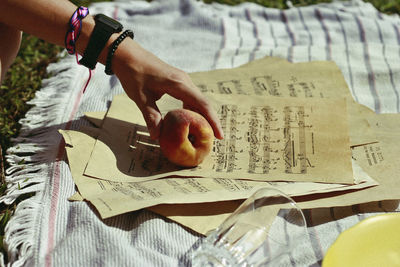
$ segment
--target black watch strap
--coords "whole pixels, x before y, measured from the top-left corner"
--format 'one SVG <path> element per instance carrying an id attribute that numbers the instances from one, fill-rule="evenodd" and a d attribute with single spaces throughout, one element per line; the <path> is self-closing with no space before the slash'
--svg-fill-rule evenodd
<path id="1" fill-rule="evenodd" d="M 89 42 L 85 50 L 82 58 L 79 63 L 93 70 L 95 67 L 99 56 L 102 50 L 105 46 L 110 37 L 113 33 L 117 33 L 122 31 L 122 25 L 118 22 L 102 14 L 97 14 L 95 17 L 95 21 L 96 23 L 93 31 L 90 37 Z"/>

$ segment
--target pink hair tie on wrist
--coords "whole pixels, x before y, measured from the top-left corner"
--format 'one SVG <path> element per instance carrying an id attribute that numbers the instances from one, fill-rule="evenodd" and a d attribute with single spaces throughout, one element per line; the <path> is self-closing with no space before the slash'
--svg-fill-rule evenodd
<path id="1" fill-rule="evenodd" d="M 82 21 L 89 13 L 89 12 L 88 8 L 81 6 L 76 9 L 76 10 L 71 17 L 69 21 L 69 24 L 68 29 L 66 33 L 65 40 L 65 46 L 69 54 L 75 54 L 77 63 L 80 65 L 78 58 L 78 54 L 76 51 L 76 42 L 79 37 L 82 27 Z M 88 85 L 90 81 L 92 74 L 92 72 L 89 68 L 89 76 L 87 81 L 83 89 L 83 93 L 85 92 Z"/>

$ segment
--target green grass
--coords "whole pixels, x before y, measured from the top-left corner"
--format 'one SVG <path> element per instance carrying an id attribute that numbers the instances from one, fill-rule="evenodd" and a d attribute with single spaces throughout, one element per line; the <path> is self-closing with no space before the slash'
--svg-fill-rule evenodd
<path id="1" fill-rule="evenodd" d="M 11 67 L 7 73 L 4 81 L 0 88 L 0 195 L 4 194 L 6 188 L 6 184 L 4 180 L 4 169 L 8 167 L 4 160 L 4 156 L 6 149 L 12 145 L 11 138 L 18 136 L 20 128 L 18 121 L 25 116 L 30 107 L 26 102 L 33 98 L 37 90 L 41 88 L 41 81 L 49 76 L 46 72 L 47 64 L 58 61 L 57 54 L 64 49 L 58 46 L 47 43 L 35 37 L 24 34 L 20 50 L 15 62 Z M 267 7 L 280 8 L 287 8 L 286 0 L 203 0 L 207 3 L 216 2 L 231 5 L 235 5 L 244 2 L 253 2 Z M 4 234 L 4 228 L 12 215 L 17 204 L 23 199 L 30 196 L 26 195 L 18 199 L 12 206 L 0 205 L 0 251 L 4 251 L 2 245 L 2 238 Z M 370 2 L 382 12 L 390 14 L 396 13 L 400 14 L 400 0 L 371 0 L 367 2 Z M 301 6 L 325 2 L 331 2 L 328 0 L 295 0 L 291 2 L 297 6 Z M 92 2 L 102 2 L 98 0 L 73 0 L 72 2 L 78 5 L 88 6 Z"/>

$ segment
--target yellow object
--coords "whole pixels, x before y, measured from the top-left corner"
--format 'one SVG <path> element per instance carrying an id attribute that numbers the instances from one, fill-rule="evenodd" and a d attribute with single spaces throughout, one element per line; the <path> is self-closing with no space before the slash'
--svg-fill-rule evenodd
<path id="1" fill-rule="evenodd" d="M 374 267 L 387 266 L 391 267 L 400 266 L 400 213 L 388 213 L 390 214 L 379 215 L 368 218 L 364 220 L 340 234 L 338 238 L 329 249 L 324 258 L 322 265 L 324 267 L 342 267 L 351 266 Z"/>

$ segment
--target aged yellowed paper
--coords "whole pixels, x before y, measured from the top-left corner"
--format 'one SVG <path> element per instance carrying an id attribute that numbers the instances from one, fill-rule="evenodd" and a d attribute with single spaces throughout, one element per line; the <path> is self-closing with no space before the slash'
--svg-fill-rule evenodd
<path id="1" fill-rule="evenodd" d="M 354 101 L 351 95 L 348 87 L 338 66 L 333 61 L 318 61 L 299 63 L 291 63 L 284 59 L 273 57 L 265 57 L 233 69 L 223 69 L 205 72 L 190 73 L 190 75 L 196 85 L 204 92 L 210 92 L 222 94 L 239 94 L 284 97 L 317 98 L 345 98 L 348 100 L 347 109 L 348 107 L 350 144 L 352 146 L 377 142 L 376 137 L 370 127 L 366 118 L 368 116 L 375 113 L 368 108 Z M 157 104 L 162 106 L 165 101 Z"/>
<path id="2" fill-rule="evenodd" d="M 104 121 L 104 125 L 92 152 L 85 174 L 92 177 L 118 182 L 135 182 L 173 176 L 243 179 L 269 181 L 302 181 L 352 184 L 354 180 L 351 165 L 351 156 L 348 133 L 346 102 L 342 99 L 308 99 L 296 98 L 292 99 L 226 95 L 207 95 L 218 112 L 226 135 L 225 140 L 215 141 L 213 153 L 202 164 L 195 168 L 187 169 L 180 168 L 168 162 L 161 153 L 158 144 L 150 139 L 142 117 L 130 114 L 140 114 L 135 104 L 125 96 L 116 96 Z M 241 106 L 236 103 L 246 103 Z M 119 135 L 112 135 L 113 131 Z"/>
<path id="3" fill-rule="evenodd" d="M 144 184 L 157 181 L 153 181 L 138 183 L 144 186 L 132 187 L 126 186 L 124 183 L 115 183 L 119 187 L 106 187 L 112 183 L 104 180 L 93 179 L 83 176 L 82 171 L 77 171 L 74 166 L 73 176 L 80 191 L 82 190 L 89 198 L 97 197 L 104 201 L 99 201 L 98 209 L 113 210 L 114 215 L 117 209 L 121 213 L 129 211 L 127 203 L 138 202 L 137 198 L 125 198 L 120 196 L 127 195 L 135 196 L 140 195 L 144 190 L 147 194 L 141 201 L 143 207 L 149 204 L 147 200 L 158 197 L 151 190 L 157 187 L 145 186 Z M 216 226 L 235 209 L 240 201 L 219 201 L 214 203 L 167 204 L 151 207 L 154 211 L 164 215 L 203 234 L 209 230 L 207 224 Z M 327 64 L 317 65 L 321 71 L 315 74 L 313 78 L 323 77 L 328 77 L 325 82 L 328 82 L 327 86 L 323 85 L 324 81 L 315 82 L 311 81 L 312 91 L 308 90 L 308 84 L 299 79 L 292 79 L 292 84 L 284 82 L 278 85 L 271 83 L 267 83 L 268 79 L 260 77 L 253 81 L 254 85 L 258 84 L 259 88 L 265 91 L 270 91 L 269 95 L 273 94 L 275 90 L 270 90 L 265 84 L 269 85 L 271 89 L 276 88 L 281 91 L 282 86 L 287 92 L 292 93 L 291 97 L 318 97 L 318 92 L 321 91 L 320 97 L 326 97 L 326 93 L 332 94 L 338 94 L 330 97 L 343 97 L 339 84 L 343 84 L 343 78 L 337 76 L 337 66 Z M 311 193 L 332 192 L 330 191 L 342 190 L 365 187 L 369 184 L 377 184 L 370 180 L 357 179 L 356 173 L 358 168 L 358 164 L 353 165 L 354 173 L 354 183 L 362 182 L 358 185 L 349 186 L 336 184 L 337 185 L 324 184 L 331 186 L 336 186 L 336 188 L 331 187 L 324 188 L 310 186 L 313 185 L 324 185 L 317 183 L 302 183 L 282 182 L 264 183 L 270 186 L 278 186 L 282 188 L 286 187 L 285 192 L 292 190 L 293 195 L 302 195 Z M 357 115 L 353 116 L 355 122 L 351 123 L 352 126 L 350 130 L 351 145 L 358 145 L 373 142 L 377 140 L 374 133 L 371 136 L 370 123 L 364 118 L 374 113 L 360 105 L 353 106 L 348 104 L 349 112 L 355 114 L 352 110 L 357 111 Z M 368 146 L 353 147 L 353 152 L 358 150 L 363 147 L 365 152 L 359 154 L 370 156 L 365 156 L 367 160 L 374 162 L 374 159 L 378 159 L 377 155 L 382 155 L 382 150 L 380 146 L 376 151 L 373 149 L 367 153 L 365 147 L 374 147 L 375 143 Z M 316 202 L 311 202 L 311 207 L 316 204 L 316 207 L 325 206 L 329 207 L 339 202 L 343 205 L 348 205 L 355 200 L 348 198 L 338 200 L 331 203 L 328 201 Z M 114 119 L 109 121 L 112 126 L 119 130 L 125 130 L 124 123 L 116 117 L 109 116 Z M 123 190 L 120 195 L 115 195 L 111 198 L 102 198 L 102 194 L 107 195 L 111 192 L 118 191 L 118 188 L 126 188 L 129 190 Z M 82 162 L 86 163 L 88 161 L 77 155 L 82 153 L 76 153 L 74 157 L 76 156 L 75 164 L 70 164 L 72 171 L 73 165 L 77 166 L 77 162 Z M 198 193 L 204 193 L 204 200 L 197 198 L 198 201 L 212 201 L 212 196 L 207 191 Z M 148 135 L 145 129 L 141 128 L 140 134 L 143 135 L 141 141 L 148 142 Z M 223 194 L 224 190 L 235 188 L 234 186 L 228 186 L 221 191 L 221 187 L 217 187 L 216 194 Z M 133 121 L 139 122 L 143 122 L 141 118 L 136 116 L 141 114 L 137 109 L 137 114 L 129 114 L 134 117 Z M 99 126 L 101 125 L 102 114 L 91 114 L 98 119 L 95 124 Z M 242 197 L 244 192 L 236 192 L 231 195 L 232 199 L 237 199 L 235 195 Z M 86 139 L 90 146 L 83 145 L 82 151 L 91 151 L 90 142 Z M 333 91 L 334 86 L 330 87 L 333 80 L 338 80 L 336 87 L 339 90 Z M 315 70 L 313 68 L 309 68 L 305 65 L 302 67 L 305 73 Z M 76 145 L 72 148 L 67 148 L 71 151 L 80 146 L 74 141 Z M 252 183 L 259 183 L 261 182 L 241 181 L 245 184 Z M 276 63 L 284 63 L 277 60 L 274 62 L 269 60 L 269 64 Z M 242 187 L 239 191 L 243 190 L 249 193 L 252 191 Z M 296 69 L 296 76 L 301 78 L 303 74 L 299 75 L 299 71 Z M 227 85 L 229 89 L 229 83 L 222 83 L 221 89 Z M 280 66 L 285 69 L 287 65 L 275 65 L 275 67 Z M 326 72 L 331 72 L 331 79 L 327 76 Z M 346 98 L 349 94 L 349 91 L 345 85 L 346 91 Z M 211 191 L 215 190 L 211 187 L 203 186 Z M 158 204 L 164 201 L 162 198 L 158 198 Z M 194 210 L 199 211 L 203 210 L 203 213 L 193 213 Z M 358 130 L 357 134 L 352 134 L 354 129 Z M 227 88 L 220 92 L 230 92 Z M 354 127 L 358 122 L 362 127 Z M 176 194 L 176 191 L 171 190 L 170 194 Z M 171 105 L 167 104 L 163 112 Z M 117 139 L 121 136 L 115 136 L 111 139 Z M 253 62 L 255 67 L 260 62 Z M 68 138 L 68 134 L 63 133 L 64 137 Z M 301 63 L 293 64 L 286 62 L 290 65 L 303 64 Z M 179 191 L 186 186 L 178 187 Z M 200 179 L 201 183 L 208 179 Z M 390 194 L 385 194 L 385 197 L 390 197 Z M 187 198 L 182 198 L 182 201 L 187 201 Z M 363 201 L 362 196 L 358 201 Z M 118 202 L 121 207 L 116 207 Z M 155 186 L 164 187 L 160 184 Z M 198 206 L 207 207 L 202 209 Z M 207 185 L 214 185 L 212 182 Z M 197 185 L 196 188 L 203 188 Z M 297 88 L 297 93 L 294 89 L 292 88 Z M 183 180 L 180 178 L 171 178 L 176 179 Z M 380 198 L 377 193 L 376 198 Z M 75 200 L 80 200 L 80 198 L 75 198 Z M 219 179 L 221 181 L 228 179 Z M 172 203 L 175 201 L 169 202 L 165 203 Z M 160 103 L 161 107 L 164 104 Z M 81 177 L 76 179 L 74 177 Z M 387 181 L 381 180 L 385 183 Z M 303 189 L 303 193 L 298 193 L 302 191 Z"/>
<path id="4" fill-rule="evenodd" d="M 379 143 L 368 144 L 360 146 L 354 147 L 352 152 L 353 156 L 366 172 L 379 182 L 378 186 L 371 187 L 360 190 L 351 190 L 340 192 L 334 192 L 322 194 L 316 194 L 300 197 L 294 197 L 298 205 L 304 209 L 310 209 L 336 207 L 334 215 L 330 209 L 318 209 L 312 213 L 319 218 L 312 218 L 317 220 L 326 219 L 331 220 L 333 216 L 339 218 L 352 215 L 355 211 L 349 206 L 357 204 L 364 204 L 359 206 L 360 212 L 366 210 L 378 212 L 395 210 L 398 206 L 400 195 L 400 166 L 398 163 L 398 155 L 400 155 L 400 148 L 398 145 L 400 142 L 400 114 L 379 114 L 381 115 L 370 116 L 369 121 L 380 141 Z M 167 217 L 175 218 L 184 222 L 190 224 L 192 219 L 189 210 L 201 209 L 204 204 L 183 204 L 179 205 L 162 205 L 154 207 L 155 211 Z M 233 211 L 239 206 L 241 202 L 232 202 L 205 203 L 209 210 L 218 209 L 221 214 L 228 214 Z M 186 211 L 190 214 L 185 217 Z"/>
<path id="5" fill-rule="evenodd" d="M 316 193 L 306 196 L 294 198 L 299 206 L 304 209 L 310 209 L 336 207 L 334 216 L 347 216 L 355 214 L 350 205 L 361 204 L 360 213 L 365 209 L 378 212 L 396 209 L 400 198 L 400 166 L 397 162 L 400 149 L 398 145 L 400 142 L 400 114 L 381 114 L 369 118 L 370 123 L 381 142 L 354 147 L 352 151 L 353 157 L 363 168 L 367 172 L 379 182 L 378 186 L 371 187 L 360 190 L 349 190 L 341 192 L 333 192 L 321 194 Z M 190 216 L 185 217 L 185 210 L 196 209 L 197 205 L 201 208 L 202 204 L 183 204 L 177 206 L 175 211 L 174 205 L 162 205 L 159 207 L 155 207 L 156 212 L 168 216 L 190 222 L 191 220 Z M 218 208 L 220 213 L 228 213 L 233 211 L 239 206 L 241 202 L 221 202 L 217 203 L 209 203 L 207 207 L 211 210 Z M 332 219 L 332 210 L 318 209 L 318 212 L 313 212 L 317 216 Z M 324 211 L 329 214 L 324 216 Z"/>
<path id="6" fill-rule="evenodd" d="M 370 124 L 377 136 L 379 143 L 369 144 L 352 148 L 353 157 L 360 166 L 375 180 L 380 184 L 378 186 L 356 191 L 341 193 L 321 194 L 308 197 L 303 197 L 298 199 L 299 205 L 303 208 L 330 207 L 335 206 L 347 206 L 362 203 L 385 200 L 393 200 L 400 199 L 400 164 L 398 164 L 398 160 L 400 153 L 400 114 L 379 114 L 369 118 Z"/>
<path id="7" fill-rule="evenodd" d="M 349 134 L 351 147 L 352 146 L 376 142 L 376 138 L 369 125 L 364 115 L 375 113 L 366 107 L 354 101 L 349 89 L 338 66 L 332 61 L 318 61 L 299 63 L 291 63 L 285 60 L 277 58 L 266 57 L 236 68 L 230 69 L 222 69 L 213 71 L 192 73 L 190 75 L 196 85 L 204 92 L 209 92 L 221 94 L 269 96 L 282 97 L 305 98 L 346 98 L 348 101 L 348 113 L 350 124 Z"/>
<path id="8" fill-rule="evenodd" d="M 81 132 L 75 131 L 62 131 L 63 136 L 67 145 L 66 149 L 73 178 L 83 198 L 89 201 L 96 207 L 103 218 L 109 217 L 130 211 L 161 204 L 170 203 L 174 204 L 179 203 L 189 203 L 218 202 L 237 199 L 244 199 L 248 197 L 255 191 L 261 188 L 268 187 L 276 188 L 292 196 L 341 190 L 357 189 L 375 185 L 377 184 L 371 179 L 356 165 L 354 165 L 354 175 L 357 179 L 358 184 L 349 186 L 338 184 L 308 183 L 278 182 L 271 183 L 242 180 L 195 178 L 168 178 L 155 180 L 144 182 L 133 182 L 129 183 L 115 182 L 89 178 L 83 175 L 83 171 L 86 163 L 90 155 L 90 151 L 95 142 L 95 137 L 98 133 L 100 129 L 84 128 Z"/>

